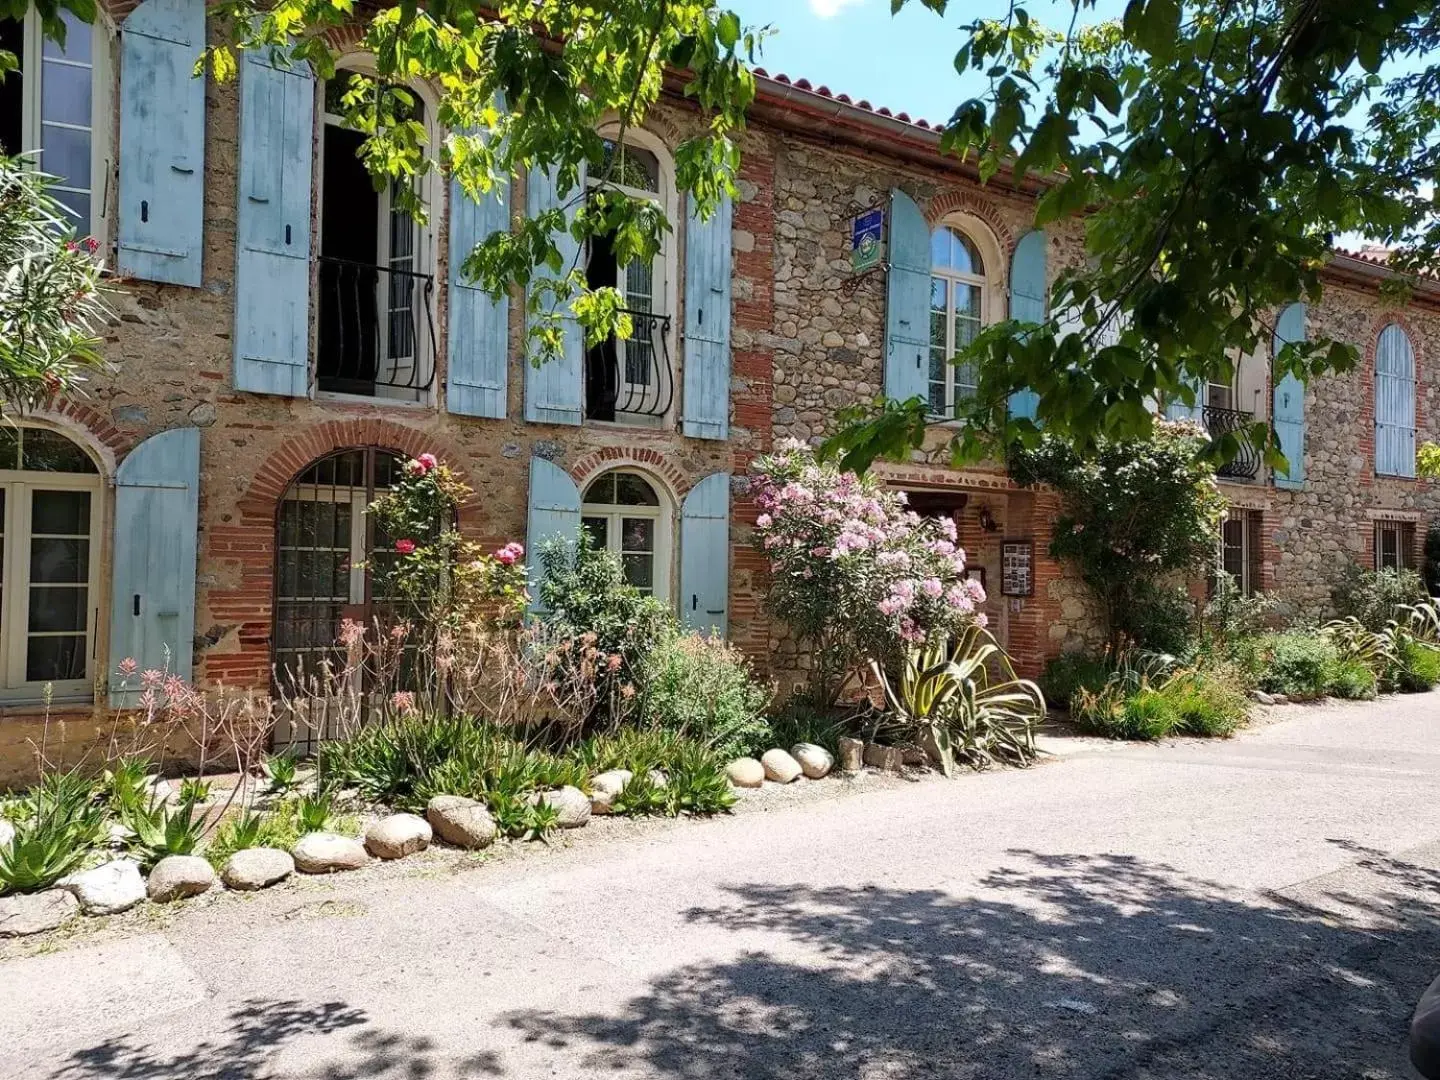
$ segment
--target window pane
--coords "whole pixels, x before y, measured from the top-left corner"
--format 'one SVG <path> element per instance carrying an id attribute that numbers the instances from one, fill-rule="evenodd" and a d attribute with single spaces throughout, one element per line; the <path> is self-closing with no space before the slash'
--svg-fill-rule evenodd
<path id="1" fill-rule="evenodd" d="M 40 166 L 43 171 L 59 177 L 61 186 L 86 190 L 91 189 L 90 154 L 91 137 L 89 131 L 80 131 L 45 124 L 42 129 Z"/>
<path id="2" fill-rule="evenodd" d="M 650 152 L 636 146 L 626 145 L 623 160 L 611 171 L 619 146 L 612 140 L 604 140 L 604 155 L 600 171 L 593 179 L 597 180 L 609 173 L 611 182 L 645 191 L 658 192 L 659 186 L 658 178 L 659 170 L 658 159 Z"/>
<path id="3" fill-rule="evenodd" d="M 42 96 L 44 120 L 87 128 L 91 127 L 91 68 L 58 63 L 48 63 L 43 66 L 42 81 Z"/>
<path id="4" fill-rule="evenodd" d="M 20 432 L 21 444 L 21 468 L 30 471 L 62 472 L 96 475 L 97 470 L 93 462 L 81 447 L 60 433 L 42 428 L 25 428 Z"/>
<path id="5" fill-rule="evenodd" d="M 50 682 L 84 679 L 86 672 L 86 659 L 88 651 L 87 638 L 82 635 L 31 637 L 27 644 L 26 680 L 30 682 Z"/>
<path id="6" fill-rule="evenodd" d="M 617 491 L 617 502 L 622 505 L 659 506 L 659 500 L 652 486 L 640 476 L 630 473 L 618 473 L 615 479 Z"/>
<path id="7" fill-rule="evenodd" d="M 31 542 L 30 578 L 32 582 L 59 583 L 87 583 L 89 575 L 89 539 L 69 539 L 35 538 Z"/>
<path id="8" fill-rule="evenodd" d="M 74 229 L 75 235 L 83 237 L 92 234 L 91 199 L 89 195 L 75 192 L 53 189 L 51 195 L 68 211 L 63 215 L 65 225 Z"/>
<path id="9" fill-rule="evenodd" d="M 948 228 L 942 227 L 932 231 L 931 244 L 931 261 L 933 267 L 947 268 L 951 267 L 951 234 Z"/>
<path id="10" fill-rule="evenodd" d="M 655 520 L 648 518 L 627 518 L 622 519 L 622 552 L 652 552 L 654 548 L 654 534 Z"/>
<path id="11" fill-rule="evenodd" d="M 603 517 L 584 517 L 581 525 L 588 535 L 593 546 L 598 549 L 605 549 L 608 544 L 608 520 Z"/>
<path id="12" fill-rule="evenodd" d="M 19 452 L 19 430 L 12 427 L 0 425 L 0 469 L 12 470 L 18 468 Z"/>
<path id="13" fill-rule="evenodd" d="M 88 536 L 90 529 L 90 493 L 85 491 L 55 491 L 35 490 L 32 495 L 32 509 L 31 532 L 39 535 Z"/>
<path id="14" fill-rule="evenodd" d="M 957 232 L 952 232 L 954 239 L 954 255 L 952 264 L 957 271 L 979 275 L 983 274 L 983 265 L 977 250 L 968 238 Z"/>
<path id="15" fill-rule="evenodd" d="M 66 27 L 65 43 L 63 47 L 47 38 L 43 40 L 42 55 L 47 58 L 63 58 L 74 62 L 87 64 L 91 61 L 93 37 L 93 31 L 91 27 L 69 11 L 62 8 L 59 12 Z"/>
<path id="16" fill-rule="evenodd" d="M 29 629 L 33 632 L 60 631 L 85 631 L 87 624 L 88 590 L 84 588 L 57 586 L 36 586 L 31 588 L 29 603 Z"/>
<path id="17" fill-rule="evenodd" d="M 586 490 L 583 501 L 598 504 L 613 504 L 615 500 L 615 473 L 611 472 L 603 475 L 593 482 Z"/>
<path id="18" fill-rule="evenodd" d="M 654 569 L 654 556 L 649 554 L 625 554 L 622 559 L 626 581 L 645 592 L 649 592 L 653 589 Z"/>

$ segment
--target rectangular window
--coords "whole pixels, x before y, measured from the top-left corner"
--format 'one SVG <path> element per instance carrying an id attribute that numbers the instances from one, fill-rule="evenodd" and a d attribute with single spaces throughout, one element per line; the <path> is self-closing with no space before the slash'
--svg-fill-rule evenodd
<path id="1" fill-rule="evenodd" d="M 19 60 L 19 68 L 0 83 L 0 148 L 10 154 L 33 154 L 38 168 L 59 178 L 51 192 L 69 211 L 77 236 L 96 235 L 102 232 L 98 219 L 103 212 L 105 162 L 98 153 L 94 129 L 97 100 L 101 99 L 105 39 L 69 11 L 60 10 L 67 30 L 63 47 L 43 35 L 37 14 L 32 8 L 23 21 L 0 20 L 0 48 L 13 53 Z"/>
<path id="2" fill-rule="evenodd" d="M 1375 566 L 1376 570 L 1391 569 L 1412 569 L 1414 564 L 1414 549 L 1415 527 L 1412 523 L 1387 521 L 1375 522 L 1374 536 Z"/>
<path id="3" fill-rule="evenodd" d="M 1261 565 L 1261 539 L 1262 517 L 1258 511 L 1233 511 L 1222 524 L 1221 536 L 1220 569 L 1234 580 L 1243 595 L 1252 596 L 1260 591 Z"/>

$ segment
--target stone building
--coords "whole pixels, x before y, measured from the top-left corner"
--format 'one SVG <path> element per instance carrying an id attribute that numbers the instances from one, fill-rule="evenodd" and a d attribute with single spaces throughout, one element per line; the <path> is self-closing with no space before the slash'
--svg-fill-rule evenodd
<path id="1" fill-rule="evenodd" d="M 943 360 L 984 322 L 1044 307 L 1045 285 L 1081 255 L 1077 231 L 1030 232 L 1036 183 L 979 182 L 971 168 L 940 156 L 936 129 L 829 91 L 760 72 L 736 200 L 708 222 L 692 217 L 674 183 L 673 148 L 699 118 L 680 100 L 667 101 L 628 141 L 627 185 L 664 205 L 677 228 L 651 267 L 619 267 L 605 250 L 580 253 L 595 283 L 620 286 L 636 316 L 636 338 L 587 350 L 572 333 L 564 359 L 537 369 L 523 360 L 524 308 L 518 296 L 497 305 L 458 278 L 459 254 L 515 214 L 548 206 L 556 195 L 542 176 L 515 177 L 505 197 L 475 205 L 437 178 L 421 191 L 432 212 L 421 228 L 370 187 L 314 76 L 249 55 L 230 84 L 188 77 L 207 30 L 201 0 L 108 0 L 93 27 L 73 24 L 64 49 L 42 42 L 35 19 L 0 25 L 0 44 L 21 56 L 20 92 L 0 96 L 0 146 L 41 148 L 64 198 L 119 272 L 104 352 L 114 365 L 80 396 L 23 418 L 16 434 L 0 433 L 6 611 L 0 617 L 0 783 L 28 775 L 47 714 L 75 753 L 99 730 L 117 695 L 112 673 L 123 656 L 210 683 L 267 691 L 274 667 L 329 645 L 340 619 L 370 610 L 364 506 L 402 457 L 433 451 L 475 489 L 461 528 L 494 545 L 590 529 L 621 556 L 633 580 L 673 605 L 689 626 L 722 631 L 779 675 L 803 669 L 805 658 L 763 607 L 765 563 L 751 548 L 746 466 L 780 437 L 820 438 L 838 409 L 880 394 L 928 394 L 942 411 L 966 390 L 964 373 Z M 1226 525 L 1225 561 L 1252 588 L 1280 591 L 1302 612 L 1320 612 L 1342 559 L 1413 562 L 1436 499 L 1430 484 L 1412 478 L 1415 439 L 1436 436 L 1435 382 L 1423 366 L 1440 294 L 1426 287 L 1399 314 L 1378 296 L 1383 264 L 1337 254 L 1324 308 L 1290 316 L 1297 332 L 1331 333 L 1367 347 L 1357 371 L 1300 389 L 1270 386 L 1268 356 L 1247 358 L 1234 387 L 1209 387 L 1199 420 L 1213 424 L 1270 412 L 1303 450 L 1303 479 L 1277 481 L 1258 466 L 1224 480 L 1238 524 Z M 988 590 L 991 621 L 1025 672 L 1094 635 L 1084 593 L 1047 555 L 1054 496 L 1014 485 L 1000 468 L 948 469 L 938 451 L 881 471 L 924 512 L 951 514 Z M 852 271 L 852 221 L 876 208 L 884 213 L 885 262 L 862 276 Z M 434 98 L 417 86 L 422 118 L 434 131 Z M 337 39 L 341 69 L 365 70 Z"/>

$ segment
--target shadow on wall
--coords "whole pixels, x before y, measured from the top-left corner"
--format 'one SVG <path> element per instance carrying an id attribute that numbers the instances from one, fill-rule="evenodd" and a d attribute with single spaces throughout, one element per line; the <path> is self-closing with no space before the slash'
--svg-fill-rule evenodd
<path id="1" fill-rule="evenodd" d="M 460 1038 L 501 1049 L 463 1056 L 442 1052 L 420 1033 L 386 1033 L 360 1011 L 338 1003 L 250 1002 L 231 1015 L 228 1035 L 178 1055 L 155 1053 L 137 1035 L 113 1039 L 75 1055 L 53 1080 L 226 1080 L 285 1074 L 336 1080 L 511 1076 L 682 1078 L 686 1080 L 917 1080 L 930 1077 L 1245 1080 L 1409 1077 L 1404 1041 L 1410 1012 L 1440 963 L 1440 871 L 1341 843 L 1356 865 L 1286 897 L 1239 893 L 1133 858 L 1012 852 L 1008 868 L 983 877 L 968 896 L 867 886 L 851 888 L 739 887 L 723 906 L 689 911 L 691 923 L 725 933 L 765 929 L 785 940 L 783 950 L 682 967 L 656 979 L 642 995 L 595 1014 L 513 1013 Z M 299 1074 L 273 1072 L 273 1057 L 287 1042 L 328 1033 Z"/>
<path id="2" fill-rule="evenodd" d="M 725 908 L 691 911 L 690 918 L 725 928 L 773 930 L 819 953 L 819 962 L 792 965 L 766 955 L 678 969 L 630 1004 L 622 1017 L 513 1014 L 509 1021 L 525 1038 L 552 1048 L 561 1075 L 763 1080 L 1059 1077 L 1247 1080 L 1410 1077 L 1404 1042 L 1411 1009 L 1440 965 L 1440 872 L 1362 851 L 1367 899 L 1339 891 L 1310 906 L 1247 898 L 1130 858 L 1049 856 L 1019 851 L 1026 869 L 990 875 L 975 900 L 935 892 L 856 889 L 742 888 Z"/>

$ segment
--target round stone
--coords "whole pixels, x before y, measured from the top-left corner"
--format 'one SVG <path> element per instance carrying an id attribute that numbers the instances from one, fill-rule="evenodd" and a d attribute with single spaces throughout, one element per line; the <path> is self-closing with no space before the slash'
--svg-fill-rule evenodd
<path id="1" fill-rule="evenodd" d="M 64 889 L 57 888 L 35 893 L 14 895 L 0 898 L 0 938 L 8 938 L 28 936 L 57 929 L 79 913 L 79 902 L 71 892 Z"/>
<path id="2" fill-rule="evenodd" d="M 757 788 L 761 786 L 766 776 L 766 770 L 760 761 L 750 757 L 743 757 L 730 762 L 725 769 L 730 782 L 734 786 L 744 788 Z"/>
<path id="3" fill-rule="evenodd" d="M 790 754 L 781 748 L 775 748 L 765 752 L 761 759 L 765 778 L 777 783 L 785 784 L 793 781 L 803 774 L 801 764 Z"/>
<path id="4" fill-rule="evenodd" d="M 75 895 L 83 912 L 90 915 L 116 914 L 127 910 L 146 899 L 146 887 L 138 863 L 128 859 L 117 859 L 88 870 L 65 877 L 57 884 Z"/>
<path id="5" fill-rule="evenodd" d="M 557 827 L 564 829 L 572 829 L 582 827 L 588 823 L 592 812 L 591 799 L 576 787 L 568 786 L 540 793 L 536 802 L 553 807 L 558 811 Z"/>
<path id="6" fill-rule="evenodd" d="M 222 870 L 221 879 L 228 888 L 238 891 L 254 891 L 269 887 L 282 881 L 295 871 L 295 859 L 287 852 L 276 848 L 258 847 L 237 851 L 230 856 Z"/>
<path id="7" fill-rule="evenodd" d="M 433 835 L 432 826 L 424 819 L 415 814 L 401 813 L 388 816 L 371 824 L 365 834 L 365 847 L 370 854 L 382 859 L 398 859 L 423 850 L 429 845 Z"/>
<path id="8" fill-rule="evenodd" d="M 427 806 L 426 818 L 437 836 L 446 843 L 468 849 L 486 848 L 495 841 L 498 829 L 487 808 L 477 801 L 459 796 L 439 795 L 431 799 Z"/>
<path id="9" fill-rule="evenodd" d="M 147 894 L 152 901 L 162 903 L 200 895 L 213 887 L 216 881 L 215 872 L 207 860 L 198 856 L 175 855 L 161 859 L 153 868 L 147 882 Z"/>
<path id="10" fill-rule="evenodd" d="M 791 755 L 800 765 L 805 776 L 811 779 L 819 779 L 825 777 L 834 767 L 834 758 L 828 750 L 816 744 L 800 743 L 791 748 Z"/>
<path id="11" fill-rule="evenodd" d="M 302 873 L 311 874 L 323 874 L 357 869 L 365 865 L 370 859 L 365 847 L 359 840 L 327 832 L 313 832 L 302 837 L 292 850 L 296 869 Z"/>

